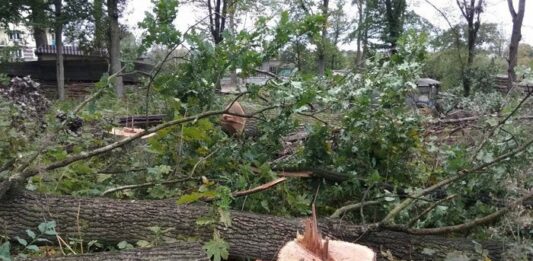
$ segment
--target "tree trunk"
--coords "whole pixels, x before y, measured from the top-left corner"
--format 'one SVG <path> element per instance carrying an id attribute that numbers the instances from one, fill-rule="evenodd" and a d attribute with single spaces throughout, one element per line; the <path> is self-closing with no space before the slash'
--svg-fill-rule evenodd
<path id="1" fill-rule="evenodd" d="M 38 260 L 63 261 L 103 261 L 126 260 L 177 260 L 194 261 L 198 260 L 202 261 L 206 261 L 210 260 L 205 252 L 197 242 L 179 242 L 177 243 L 157 247 L 126 250 L 121 251 L 88 253 L 87 254 L 72 256 L 65 256 L 35 259 Z"/>
<path id="2" fill-rule="evenodd" d="M 228 3 L 229 7 L 228 11 L 229 21 L 229 31 L 234 38 L 236 34 L 235 13 L 236 15 L 236 1 L 232 0 L 229 0 Z M 232 86 L 235 86 L 236 91 L 240 91 L 238 84 L 238 80 L 237 75 L 236 68 L 232 68 L 230 72 L 231 82 Z"/>
<path id="3" fill-rule="evenodd" d="M 117 200 L 102 198 L 82 198 L 67 196 L 53 196 L 24 191 L 7 195 L 0 202 L 0 223 L 3 234 L 12 238 L 16 236 L 26 237 L 25 229 L 34 229 L 45 220 L 56 220 L 58 233 L 64 238 L 80 238 L 79 232 L 85 243 L 94 240 L 104 243 L 115 243 L 125 240 L 132 242 L 149 239 L 154 234 L 147 228 L 157 226 L 164 230 L 171 228 L 165 236 L 173 238 L 180 236 L 196 237 L 201 240 L 208 240 L 212 238 L 212 229 L 196 225 L 196 220 L 209 214 L 209 207 L 198 205 L 176 205 L 175 200 L 160 200 L 156 201 L 142 200 Z M 410 235 L 406 233 L 386 230 L 369 229 L 365 226 L 355 225 L 337 220 L 319 220 L 321 231 L 332 238 L 369 246 L 373 248 L 378 254 L 390 251 L 395 257 L 407 260 L 441 260 L 450 253 L 460 252 L 472 258 L 479 259 L 476 243 L 468 239 L 459 239 L 431 236 Z M 296 236 L 297 231 L 303 231 L 303 219 L 290 219 L 233 211 L 231 215 L 232 223 L 231 227 L 217 226 L 222 238 L 230 244 L 230 255 L 268 260 L 273 259 L 281 246 Z M 479 242 L 484 249 L 488 249 L 491 260 L 502 260 L 503 245 L 497 242 Z"/>
<path id="4" fill-rule="evenodd" d="M 320 76 L 324 76 L 326 63 L 325 60 L 326 45 L 327 37 L 327 21 L 329 5 L 329 0 L 323 0 L 322 6 L 321 7 L 322 11 L 322 15 L 324 19 L 324 21 L 322 25 L 322 30 L 321 41 L 317 49 L 318 55 L 317 54 L 318 62 L 318 75 Z"/>
<path id="5" fill-rule="evenodd" d="M 31 7 L 31 20 L 33 28 L 33 35 L 36 43 L 35 47 L 37 48 L 43 46 L 48 46 L 48 41 L 45 27 L 43 25 L 45 22 L 46 17 L 45 10 L 45 5 L 43 1 L 33 1 Z"/>
<path id="6" fill-rule="evenodd" d="M 394 1 L 388 0 L 385 1 L 386 11 L 386 19 L 388 32 L 387 33 L 387 41 L 390 47 L 391 53 L 396 53 L 397 41 L 401 34 L 403 27 L 403 19 L 404 13 L 406 9 L 406 4 L 405 0 L 396 0 Z"/>
<path id="7" fill-rule="evenodd" d="M 463 70 L 462 74 L 463 82 L 463 93 L 465 97 L 469 96 L 471 91 L 471 82 L 470 77 L 472 66 L 474 60 L 475 52 L 475 48 L 479 27 L 480 29 L 480 15 L 483 11 L 483 6 L 484 0 L 472 0 L 468 1 L 464 0 L 461 2 L 460 0 L 456 0 L 457 4 L 461 11 L 463 16 L 467 23 L 467 33 L 468 37 L 467 42 L 467 46 L 468 50 L 467 59 L 466 71 Z"/>
<path id="8" fill-rule="evenodd" d="M 119 18 L 118 9 L 118 0 L 108 0 L 107 4 L 109 20 L 109 43 L 110 43 L 108 48 L 110 60 L 110 74 L 112 75 L 117 73 L 121 70 L 120 37 L 120 31 L 118 19 Z M 122 76 L 118 75 L 112 81 L 114 85 L 116 90 L 116 94 L 118 98 L 124 98 L 124 88 Z"/>
<path id="9" fill-rule="evenodd" d="M 62 6 L 62 0 L 54 0 L 55 10 L 55 27 L 56 61 L 56 75 L 58 98 L 60 101 L 65 99 L 64 77 L 63 49 L 62 34 L 63 28 L 63 24 L 61 12 Z"/>
<path id="10" fill-rule="evenodd" d="M 508 4 L 509 8 L 512 18 L 513 22 L 513 26 L 510 45 L 509 47 L 508 70 L 508 87 L 511 88 L 514 81 L 516 81 L 516 75 L 514 69 L 517 64 L 517 55 L 520 41 L 522 36 L 521 31 L 522 24 L 525 11 L 525 0 L 519 0 L 518 13 L 514 9 L 512 0 L 508 0 Z"/>
<path id="11" fill-rule="evenodd" d="M 103 0 L 94 0 L 93 7 L 94 5 L 93 16 L 95 21 L 94 38 L 94 44 L 95 48 L 99 49 L 104 47 L 105 37 L 105 23 L 103 11 Z"/>

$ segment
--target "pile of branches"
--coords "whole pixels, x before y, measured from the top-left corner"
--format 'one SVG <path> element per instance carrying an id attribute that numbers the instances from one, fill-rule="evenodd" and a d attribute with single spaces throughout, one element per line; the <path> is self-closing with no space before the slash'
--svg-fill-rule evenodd
<path id="1" fill-rule="evenodd" d="M 32 80 L 29 75 L 21 78 L 17 77 L 12 78 L 7 86 L 2 86 L 0 89 L 0 96 L 9 101 L 27 118 L 41 122 L 44 122 L 44 117 L 49 108 L 50 108 L 51 102 L 39 92 L 40 90 L 40 84 Z"/>

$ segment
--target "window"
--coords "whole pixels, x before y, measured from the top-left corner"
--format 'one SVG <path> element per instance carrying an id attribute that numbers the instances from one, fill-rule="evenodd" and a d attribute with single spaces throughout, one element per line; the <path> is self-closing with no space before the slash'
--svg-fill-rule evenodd
<path id="1" fill-rule="evenodd" d="M 18 59 L 22 58 L 23 57 L 23 53 L 21 49 L 19 49 L 11 51 L 11 54 L 13 58 Z"/>
<path id="2" fill-rule="evenodd" d="M 269 72 L 276 74 L 277 73 L 277 69 L 279 69 L 275 66 L 270 66 L 269 68 Z"/>
<path id="3" fill-rule="evenodd" d="M 22 39 L 22 34 L 24 34 L 20 31 L 14 30 L 15 31 L 10 31 L 9 34 L 9 39 L 12 40 L 18 40 Z"/>

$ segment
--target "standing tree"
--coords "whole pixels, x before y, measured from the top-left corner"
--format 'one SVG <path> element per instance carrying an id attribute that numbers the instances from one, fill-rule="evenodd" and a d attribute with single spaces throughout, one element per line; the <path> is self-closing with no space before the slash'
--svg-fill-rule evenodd
<path id="1" fill-rule="evenodd" d="M 35 47 L 48 46 L 48 41 L 46 31 L 46 20 L 47 20 L 45 11 L 48 4 L 42 0 L 34 0 L 30 2 L 31 15 L 30 13 L 29 18 L 33 31 L 33 35 L 36 43 Z"/>
<path id="2" fill-rule="evenodd" d="M 108 48 L 110 63 L 110 74 L 118 74 L 121 70 L 120 37 L 120 31 L 118 18 L 119 18 L 118 4 L 119 0 L 107 0 L 107 5 L 109 21 L 109 44 Z M 118 75 L 113 79 L 113 83 L 115 87 L 117 98 L 124 98 L 124 88 L 122 76 Z"/>
<path id="3" fill-rule="evenodd" d="M 321 8 L 323 19 L 323 21 L 321 31 L 322 29 L 321 35 L 321 39 L 317 47 L 317 57 L 318 74 L 319 76 L 323 76 L 325 72 L 326 49 L 328 41 L 327 36 L 328 18 L 329 0 L 322 0 Z"/>
<path id="4" fill-rule="evenodd" d="M 456 0 L 457 4 L 461 11 L 463 16 L 467 22 L 467 43 L 468 53 L 467 58 L 466 71 L 463 71 L 462 80 L 463 78 L 463 93 L 465 97 L 470 95 L 471 87 L 471 81 L 469 75 L 467 75 L 471 68 L 475 55 L 475 48 L 479 27 L 480 29 L 480 14 L 483 12 L 484 0 Z"/>
<path id="5" fill-rule="evenodd" d="M 63 43 L 62 39 L 63 33 L 63 25 L 62 4 L 62 0 L 54 0 L 55 12 L 55 35 L 56 57 L 56 79 L 57 83 L 58 99 L 64 100 L 65 96 L 64 77 L 63 50 Z"/>
<path id="6" fill-rule="evenodd" d="M 223 33 L 225 29 L 225 25 L 226 21 L 228 6 L 228 0 L 213 0 L 213 4 L 211 0 L 206 1 L 208 5 L 209 19 L 209 28 L 214 40 L 216 46 L 218 44 L 223 41 Z"/>
<path id="7" fill-rule="evenodd" d="M 343 8 L 345 4 L 345 0 L 339 0 L 336 4 L 335 9 L 331 13 L 331 18 L 332 30 L 331 34 L 332 44 L 331 64 L 331 68 L 334 69 L 337 61 L 337 46 L 341 40 L 341 36 L 348 28 L 348 24 Z"/>
<path id="8" fill-rule="evenodd" d="M 513 26 L 510 45 L 509 47 L 508 70 L 508 85 L 510 89 L 512 86 L 512 82 L 516 80 L 516 75 L 514 69 L 517 64 L 517 56 L 519 44 L 522 36 L 521 33 L 521 29 L 523 21 L 525 10 L 525 0 L 519 0 L 518 5 L 518 13 L 514 8 L 512 0 L 508 0 L 509 10 L 511 14 L 513 22 Z"/>
<path id="9" fill-rule="evenodd" d="M 106 18 L 103 9 L 104 0 L 94 0 L 93 5 L 92 14 L 94 21 L 94 46 L 97 50 L 98 49 L 104 48 L 105 42 L 105 30 L 106 32 L 105 20 Z"/>
<path id="10" fill-rule="evenodd" d="M 390 49 L 393 53 L 396 52 L 397 41 L 401 34 L 403 29 L 404 18 L 406 9 L 406 0 L 395 0 L 393 1 L 389 0 L 385 0 L 385 28 L 384 33 L 382 37 L 384 42 L 388 44 Z"/>
<path id="11" fill-rule="evenodd" d="M 357 44 L 356 59 L 355 63 L 356 67 L 360 67 L 363 63 L 364 59 L 364 56 L 366 52 L 367 40 L 364 36 L 368 35 L 368 28 L 369 27 L 365 26 L 366 22 L 366 5 L 365 0 L 353 0 L 353 4 L 357 5 L 358 14 L 357 19 L 357 28 L 355 32 Z M 364 45 L 364 48 L 361 46 Z"/>

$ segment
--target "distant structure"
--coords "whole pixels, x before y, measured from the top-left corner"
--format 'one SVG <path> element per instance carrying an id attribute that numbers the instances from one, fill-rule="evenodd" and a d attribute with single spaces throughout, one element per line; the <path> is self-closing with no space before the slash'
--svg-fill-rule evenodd
<path id="1" fill-rule="evenodd" d="M 107 51 L 104 49 L 95 50 L 91 51 L 87 51 L 83 50 L 78 47 L 74 46 L 63 46 L 63 55 L 65 61 L 76 60 L 86 60 L 97 61 L 104 60 L 107 56 Z M 35 54 L 39 59 L 41 61 L 45 61 L 56 60 L 56 47 L 53 45 L 46 46 L 42 46 L 35 49 Z"/>
<path id="2" fill-rule="evenodd" d="M 292 76 L 292 74 L 296 66 L 292 63 L 288 63 L 280 60 L 274 59 L 262 63 L 259 69 L 262 71 L 266 71 L 272 73 L 281 77 L 288 77 Z"/>
<path id="3" fill-rule="evenodd" d="M 508 75 L 496 75 L 495 77 L 494 75 L 495 88 L 499 91 L 505 93 L 509 92 L 510 90 L 508 84 Z M 521 81 L 514 83 L 513 86 L 518 88 L 513 88 L 526 94 L 529 93 L 533 92 L 533 83 L 531 80 L 527 79 L 521 79 Z"/>
<path id="4" fill-rule="evenodd" d="M 417 90 L 409 95 L 408 95 L 407 99 L 407 103 L 419 107 L 433 107 L 437 105 L 437 100 L 440 88 L 441 83 L 439 81 L 429 78 L 421 78 L 416 81 Z"/>
<path id="5" fill-rule="evenodd" d="M 35 55 L 36 45 L 31 29 L 26 26 L 19 24 L 13 24 L 11 23 L 6 26 L 0 26 L 0 57 L 2 59 L 13 62 L 18 61 L 33 61 L 37 60 L 37 56 Z M 47 34 L 48 42 L 54 43 L 54 34 L 49 32 Z"/>

